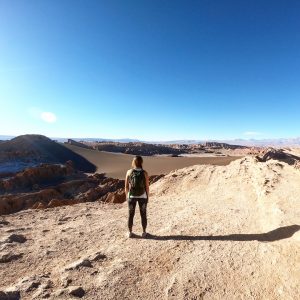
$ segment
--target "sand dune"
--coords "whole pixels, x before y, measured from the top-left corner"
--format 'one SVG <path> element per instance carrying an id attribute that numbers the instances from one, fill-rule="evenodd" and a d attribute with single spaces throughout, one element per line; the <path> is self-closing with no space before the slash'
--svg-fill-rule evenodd
<path id="1" fill-rule="evenodd" d="M 128 204 L 109 205 L 97 202 L 37 211 L 24 211 L 0 218 L 0 266 L 0 290 L 20 293 L 23 299 L 70 299 L 72 295 L 82 296 L 86 299 L 185 299 L 266 299 L 270 300 L 289 299 L 300 299 L 300 234 L 299 217 L 300 171 L 285 163 L 276 161 L 258 162 L 251 156 L 233 162 L 226 166 L 192 166 L 172 172 L 152 185 L 148 207 L 149 239 L 141 239 L 141 229 L 138 211 L 135 220 L 134 232 L 138 235 L 133 239 L 125 238 Z"/>
<path id="2" fill-rule="evenodd" d="M 231 157 L 178 157 L 156 156 L 144 156 L 144 168 L 148 171 L 149 175 L 165 174 L 173 170 L 178 169 L 197 164 L 214 165 L 226 165 L 240 157 L 235 156 Z M 65 145 L 65 146 L 88 160 L 99 168 L 96 172 L 102 172 L 107 174 L 107 176 L 120 179 L 123 179 L 126 172 L 130 167 L 133 155 L 117 153 L 95 151 L 71 145 Z"/>

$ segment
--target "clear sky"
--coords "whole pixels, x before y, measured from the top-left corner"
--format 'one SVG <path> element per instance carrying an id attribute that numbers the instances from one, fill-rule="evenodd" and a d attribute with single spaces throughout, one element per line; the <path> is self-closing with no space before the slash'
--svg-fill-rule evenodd
<path id="1" fill-rule="evenodd" d="M 184 1 L 144 0 L 95 1 L 89 0 L 6 0 L 0 0 L 0 134 L 15 135 L 27 133 L 39 133 L 54 137 L 78 137 L 137 138 L 147 140 L 259 138 L 291 137 L 300 136 L 300 1 L 255 0 L 251 1 L 211 0 Z"/>

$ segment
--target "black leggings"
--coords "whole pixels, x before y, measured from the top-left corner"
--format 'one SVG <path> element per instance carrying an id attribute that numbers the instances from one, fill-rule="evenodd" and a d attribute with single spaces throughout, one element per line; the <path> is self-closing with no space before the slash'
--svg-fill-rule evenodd
<path id="1" fill-rule="evenodd" d="M 138 201 L 139 205 L 139 206 L 143 231 L 146 231 L 147 223 L 147 207 L 148 199 L 146 198 L 129 198 L 128 201 L 129 214 L 128 221 L 128 225 L 129 231 L 132 231 L 133 223 L 133 221 L 135 213 L 136 204 Z"/>

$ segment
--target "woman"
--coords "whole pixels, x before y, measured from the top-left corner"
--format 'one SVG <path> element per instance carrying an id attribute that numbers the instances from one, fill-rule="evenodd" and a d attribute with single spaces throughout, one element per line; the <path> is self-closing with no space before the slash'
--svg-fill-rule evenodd
<path id="1" fill-rule="evenodd" d="M 128 225 L 129 232 L 128 235 L 129 238 L 133 237 L 132 229 L 133 225 L 133 221 L 135 213 L 136 204 L 138 201 L 140 211 L 141 219 L 143 230 L 142 237 L 146 237 L 147 217 L 147 205 L 149 197 L 149 178 L 148 173 L 144 170 L 142 166 L 143 162 L 143 158 L 140 156 L 135 156 L 132 162 L 132 168 L 126 172 L 125 187 L 125 191 L 128 203 L 129 210 Z"/>

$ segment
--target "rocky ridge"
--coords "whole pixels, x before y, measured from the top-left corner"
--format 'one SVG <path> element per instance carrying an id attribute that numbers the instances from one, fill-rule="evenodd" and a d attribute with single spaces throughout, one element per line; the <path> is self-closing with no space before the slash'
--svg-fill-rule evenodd
<path id="1" fill-rule="evenodd" d="M 101 151 L 130 154 L 135 155 L 151 156 L 156 155 L 167 155 L 178 156 L 181 154 L 196 154 L 211 153 L 220 154 L 218 150 L 236 150 L 249 149 L 249 147 L 236 145 L 232 145 L 224 143 L 212 142 L 207 142 L 203 144 L 156 144 L 137 142 L 129 142 L 127 143 L 106 141 L 104 142 L 89 142 L 85 141 L 77 142 L 72 140 L 68 140 L 67 144 L 74 145 L 79 147 L 93 149 Z"/>

